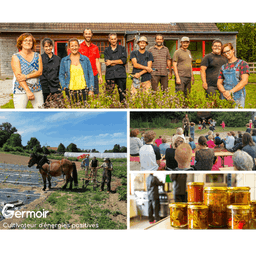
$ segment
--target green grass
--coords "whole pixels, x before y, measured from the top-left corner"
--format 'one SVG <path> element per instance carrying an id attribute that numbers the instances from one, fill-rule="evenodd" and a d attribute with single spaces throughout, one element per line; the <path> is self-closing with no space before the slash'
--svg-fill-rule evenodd
<path id="1" fill-rule="evenodd" d="M 88 106 L 70 104 L 72 108 L 119 108 L 123 107 L 134 108 L 231 108 L 227 101 L 223 101 L 217 100 L 213 97 L 212 99 L 207 99 L 205 95 L 205 91 L 202 86 L 200 75 L 195 75 L 195 82 L 192 86 L 191 94 L 185 101 L 183 97 L 175 94 L 175 83 L 174 79 L 169 80 L 169 92 L 165 94 L 160 90 L 156 93 L 151 93 L 149 96 L 144 93 L 138 93 L 137 96 L 132 98 L 129 92 L 131 87 L 132 81 L 130 78 L 127 78 L 127 88 L 128 92 L 127 97 L 127 104 L 128 105 L 124 106 L 119 103 L 119 98 L 118 93 L 116 88 L 113 94 L 107 96 L 104 92 L 104 84 L 100 85 L 100 93 L 97 99 L 90 97 L 87 102 Z M 249 77 L 249 83 L 246 87 L 246 99 L 245 108 L 256 108 L 256 96 L 255 92 L 256 74 L 251 74 Z M 14 108 L 12 99 L 10 102 L 0 108 Z M 33 108 L 29 101 L 27 108 Z"/>
<path id="2" fill-rule="evenodd" d="M 176 134 L 176 128 L 174 129 L 169 129 L 153 128 L 148 130 L 152 130 L 156 132 L 156 137 L 155 139 L 159 137 L 157 136 L 173 136 L 173 134 Z M 233 131 L 235 132 L 240 131 L 245 132 L 246 128 L 244 127 L 225 127 L 225 130 L 223 131 L 222 127 L 218 126 L 216 126 L 216 128 L 214 132 L 216 135 L 216 132 L 228 132 Z M 209 130 L 209 126 L 207 126 L 207 129 L 202 130 L 198 130 L 197 125 L 195 128 L 195 135 L 202 135 L 208 132 Z M 141 138 L 141 134 L 139 134 L 138 137 Z M 181 126 L 177 126 L 177 128 L 179 127 Z"/>
<path id="3" fill-rule="evenodd" d="M 35 208 L 34 211 L 50 210 L 50 214 L 44 219 L 29 218 L 24 220 L 21 224 L 28 226 L 27 224 L 34 225 L 33 229 L 70 229 L 74 228 L 85 229 L 126 229 L 127 227 L 125 223 L 115 220 L 116 216 L 121 215 L 126 218 L 126 213 L 124 214 L 118 210 L 113 210 L 108 208 L 107 203 L 110 195 L 105 192 L 100 192 L 100 187 L 93 191 L 93 186 L 89 184 L 85 191 L 81 190 L 82 184 L 83 184 L 81 178 L 84 178 L 84 170 L 78 170 L 78 179 L 79 181 L 78 190 L 74 189 L 72 191 L 68 190 L 58 190 L 52 193 L 42 205 Z M 119 196 L 119 200 L 126 202 L 127 198 L 123 191 L 127 192 L 127 170 L 126 166 L 127 164 L 126 159 L 123 159 L 123 163 L 117 162 L 113 162 L 112 182 L 114 182 L 122 176 L 121 186 L 117 187 L 117 193 Z M 98 170 L 98 181 L 101 181 L 102 169 Z M 40 226 L 41 222 L 46 225 Z"/>

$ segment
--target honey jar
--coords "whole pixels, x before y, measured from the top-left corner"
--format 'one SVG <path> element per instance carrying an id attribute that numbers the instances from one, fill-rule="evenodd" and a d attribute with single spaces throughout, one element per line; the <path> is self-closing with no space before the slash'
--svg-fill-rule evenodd
<path id="1" fill-rule="evenodd" d="M 183 228 L 187 226 L 187 203 L 171 203 L 173 204 L 169 204 L 170 212 L 170 224 L 172 227 L 179 228 Z"/>
<path id="2" fill-rule="evenodd" d="M 188 205 L 188 228 L 191 229 L 207 229 L 208 227 L 208 206 L 204 205 L 200 205 L 196 204 L 198 205 Z"/>
<path id="3" fill-rule="evenodd" d="M 187 184 L 188 200 L 188 202 L 203 202 L 203 197 L 204 191 L 203 186 L 204 188 L 204 183 L 202 182 L 190 182 L 188 183 Z"/>
<path id="4" fill-rule="evenodd" d="M 242 204 L 246 205 L 250 204 L 250 187 L 229 187 L 227 191 L 228 195 L 228 203 L 229 205 Z"/>
<path id="5" fill-rule="evenodd" d="M 228 205 L 227 208 L 227 225 L 228 229 L 249 229 L 250 217 L 250 205 Z"/>

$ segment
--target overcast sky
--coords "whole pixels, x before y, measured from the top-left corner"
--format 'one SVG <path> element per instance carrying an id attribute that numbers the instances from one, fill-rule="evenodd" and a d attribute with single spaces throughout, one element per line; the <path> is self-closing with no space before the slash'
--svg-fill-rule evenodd
<path id="1" fill-rule="evenodd" d="M 46 146 L 57 147 L 62 142 L 66 148 L 71 143 L 75 143 L 79 149 L 95 149 L 102 152 L 107 149 L 112 149 L 115 144 L 119 144 L 121 146 L 127 146 L 127 113 L 122 111 L 112 112 L 80 111 L 22 111 L 0 111 L 0 123 L 7 122 L 11 123 L 22 137 L 22 142 L 23 146 L 26 146 L 31 137 L 36 137 L 40 142 L 42 146 Z"/>

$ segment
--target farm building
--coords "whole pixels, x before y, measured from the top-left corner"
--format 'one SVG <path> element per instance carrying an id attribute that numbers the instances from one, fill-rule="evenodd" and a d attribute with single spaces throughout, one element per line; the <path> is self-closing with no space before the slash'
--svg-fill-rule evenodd
<path id="1" fill-rule="evenodd" d="M 138 38 L 142 35 L 147 36 L 149 43 L 148 47 L 154 46 L 155 35 L 159 33 L 165 36 L 165 44 L 169 49 L 171 56 L 173 56 L 175 50 L 179 48 L 180 40 L 183 36 L 188 36 L 191 41 L 189 48 L 192 54 L 193 60 L 193 71 L 199 71 L 200 64 L 201 60 L 206 54 L 211 52 L 211 45 L 213 40 L 217 39 L 221 39 L 223 43 L 231 42 L 236 49 L 236 38 L 237 32 L 220 32 L 215 23 L 152 23 L 148 24 L 144 23 L 0 23 L 0 77 L 12 76 L 11 61 L 11 57 L 13 53 L 17 52 L 16 41 L 19 35 L 26 32 L 31 32 L 37 41 L 36 52 L 43 53 L 41 42 L 43 38 L 50 37 L 54 42 L 54 50 L 55 54 L 61 57 L 66 56 L 66 43 L 69 38 L 75 37 L 83 42 L 83 30 L 86 28 L 91 28 L 94 34 L 93 39 L 93 43 L 99 47 L 100 52 L 102 59 L 105 48 L 108 46 L 108 34 L 112 32 L 117 32 L 119 44 L 125 46 L 129 57 L 132 50 L 136 49 Z M 104 64 L 103 69 L 104 72 Z"/>

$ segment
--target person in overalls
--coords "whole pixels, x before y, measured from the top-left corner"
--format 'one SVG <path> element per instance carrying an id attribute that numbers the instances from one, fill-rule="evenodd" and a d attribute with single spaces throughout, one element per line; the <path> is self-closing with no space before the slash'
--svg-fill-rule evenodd
<path id="1" fill-rule="evenodd" d="M 97 182 L 97 175 L 98 165 L 99 167 L 98 161 L 95 156 L 94 156 L 92 160 L 90 162 L 89 166 L 91 170 L 91 176 L 93 179 L 93 181 L 92 181 L 94 184 L 95 186 Z"/>
<path id="2" fill-rule="evenodd" d="M 222 53 L 228 60 L 228 63 L 223 65 L 220 70 L 218 78 L 217 86 L 221 93 L 221 99 L 233 100 L 236 104 L 236 108 L 240 107 L 245 108 L 245 102 L 246 92 L 245 87 L 248 83 L 249 71 L 249 67 L 247 63 L 241 59 L 237 59 L 235 55 L 235 51 L 231 43 L 223 44 Z"/>

